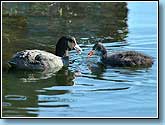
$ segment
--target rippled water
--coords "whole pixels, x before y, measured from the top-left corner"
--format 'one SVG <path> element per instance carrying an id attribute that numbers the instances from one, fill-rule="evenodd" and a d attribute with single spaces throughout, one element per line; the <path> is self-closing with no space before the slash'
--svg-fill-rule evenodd
<path id="1" fill-rule="evenodd" d="M 17 34 L 20 34 L 14 45 L 15 45 L 17 49 L 11 47 L 7 48 L 5 44 L 10 45 L 10 43 L 3 43 L 3 60 L 2 95 L 3 102 L 2 105 L 3 111 L 2 113 L 3 117 L 118 117 L 157 117 L 157 110 L 158 106 L 157 103 L 158 95 L 157 91 L 158 87 L 157 74 L 158 67 L 157 44 L 157 3 L 138 3 L 134 2 L 132 3 L 128 3 L 128 18 L 127 23 L 124 27 L 128 25 L 128 34 L 124 34 L 123 39 L 116 39 L 122 35 L 111 36 L 116 40 L 109 42 L 106 41 L 111 37 L 107 37 L 107 34 L 102 31 L 103 36 L 95 37 L 102 32 L 97 32 L 98 27 L 91 23 L 90 26 L 91 29 L 85 34 L 82 33 L 88 29 L 82 29 L 81 25 L 77 30 L 77 32 L 70 31 L 71 35 L 76 34 L 79 44 L 83 50 L 81 55 L 76 54 L 75 50 L 70 51 L 70 60 L 75 62 L 68 67 L 64 67 L 60 71 L 56 72 L 51 71 L 47 72 L 21 71 L 11 71 L 6 69 L 6 63 L 10 56 L 17 51 L 25 48 L 30 48 L 32 49 L 38 46 L 41 47 L 37 49 L 44 49 L 53 52 L 54 42 L 53 38 L 49 33 L 56 33 L 56 31 L 52 32 L 47 32 L 45 22 L 47 25 L 47 19 L 43 20 L 43 16 L 37 24 L 29 28 L 30 31 L 26 35 L 26 31 Z M 136 50 L 152 56 L 154 59 L 154 63 L 151 68 L 133 69 L 115 68 L 109 67 L 105 68 L 97 64 L 98 59 L 97 55 L 91 58 L 87 58 L 87 54 L 91 49 L 96 39 L 103 39 L 105 40 L 104 44 L 109 53 L 119 51 L 132 50 Z M 39 26 L 40 32 L 36 32 L 36 26 Z M 56 26 L 52 24 L 48 27 L 52 29 Z M 32 18 L 29 18 L 31 23 L 36 20 Z M 81 19 L 74 21 L 81 24 Z M 103 13 L 103 16 L 107 16 L 107 13 Z M 23 44 L 27 42 L 28 47 Z M 103 21 L 107 22 L 103 18 Z"/>

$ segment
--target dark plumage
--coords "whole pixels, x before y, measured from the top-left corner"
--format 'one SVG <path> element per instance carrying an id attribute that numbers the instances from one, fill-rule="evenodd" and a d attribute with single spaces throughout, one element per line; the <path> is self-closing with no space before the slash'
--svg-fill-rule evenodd
<path id="1" fill-rule="evenodd" d="M 64 36 L 62 37 L 61 37 L 56 45 L 56 48 L 55 55 L 62 57 L 65 55 L 66 50 L 70 50 L 69 51 L 72 49 L 68 46 L 68 42 L 72 42 L 76 44 L 78 43 L 75 43 L 74 37 L 68 37 Z"/>
<path id="2" fill-rule="evenodd" d="M 90 56 L 92 56 L 94 54 L 101 56 L 101 60 L 105 65 L 109 65 L 115 67 L 151 67 L 153 63 L 153 59 L 150 57 L 141 53 L 135 51 L 131 51 L 119 52 L 113 53 L 109 55 L 108 56 L 106 48 L 103 45 L 103 44 L 99 42 L 97 43 L 93 46 L 92 52 L 91 50 L 88 54 Z"/>

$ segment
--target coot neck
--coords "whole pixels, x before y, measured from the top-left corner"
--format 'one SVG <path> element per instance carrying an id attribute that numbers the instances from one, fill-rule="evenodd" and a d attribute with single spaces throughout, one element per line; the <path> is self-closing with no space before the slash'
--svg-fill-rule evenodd
<path id="1" fill-rule="evenodd" d="M 105 48 L 102 50 L 102 52 L 101 61 L 105 61 L 107 58 L 107 52 Z"/>
<path id="2" fill-rule="evenodd" d="M 69 52 L 70 50 L 70 49 L 68 45 L 69 39 L 65 38 L 67 37 L 62 37 L 58 42 L 56 45 L 56 50 L 55 55 L 62 57 L 69 56 L 68 50 Z"/>

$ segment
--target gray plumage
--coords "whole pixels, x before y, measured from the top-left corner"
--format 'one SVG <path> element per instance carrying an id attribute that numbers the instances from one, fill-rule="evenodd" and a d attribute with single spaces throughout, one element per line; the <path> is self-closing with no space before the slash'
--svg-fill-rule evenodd
<path id="1" fill-rule="evenodd" d="M 102 43 L 99 42 L 97 43 L 93 46 L 93 50 L 97 52 L 95 53 L 100 56 L 101 56 L 101 60 L 105 65 L 109 65 L 115 67 L 151 67 L 153 63 L 153 59 L 149 56 L 141 53 L 139 52 L 133 51 L 117 52 L 113 53 L 108 55 L 106 48 L 104 47 Z"/>
<path id="2" fill-rule="evenodd" d="M 125 52 L 119 52 L 108 55 L 107 58 L 104 58 L 102 59 L 104 63 L 106 63 L 112 66 L 127 67 L 151 67 L 153 63 L 153 62 L 152 58 L 148 56 L 138 52 L 132 51 L 127 51 Z"/>
<path id="3" fill-rule="evenodd" d="M 18 52 L 15 54 L 13 56 L 8 62 L 10 66 L 11 67 L 16 69 L 31 70 L 44 70 L 55 69 L 59 70 L 60 69 L 65 65 L 69 66 L 69 58 L 68 51 L 74 49 L 76 49 L 77 52 L 81 52 L 81 48 L 78 45 L 75 38 L 70 36 L 69 37 L 65 37 L 65 36 L 60 38 L 56 46 L 56 55 L 53 54 L 45 51 L 39 50 L 26 50 Z"/>
<path id="4" fill-rule="evenodd" d="M 29 70 L 43 70 L 47 69 L 60 67 L 60 69 L 63 65 L 63 63 L 62 58 L 51 53 L 45 51 L 39 50 L 23 50 L 25 51 L 16 52 L 18 53 L 14 54 L 10 61 L 8 62 L 13 68 Z"/>

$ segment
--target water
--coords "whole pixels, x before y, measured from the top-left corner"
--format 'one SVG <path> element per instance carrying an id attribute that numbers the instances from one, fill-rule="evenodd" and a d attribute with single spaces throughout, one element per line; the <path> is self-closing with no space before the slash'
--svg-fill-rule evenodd
<path id="1" fill-rule="evenodd" d="M 43 16 L 37 17 L 28 17 L 28 25 L 18 30 L 13 27 L 15 26 L 7 25 L 6 24 L 3 30 L 3 45 L 2 52 L 3 57 L 2 78 L 2 116 L 5 117 L 67 117 L 108 117 L 112 118 L 125 117 L 157 117 L 157 101 L 158 95 L 157 90 L 158 86 L 157 79 L 157 62 L 158 58 L 157 53 L 157 3 L 144 3 L 128 2 L 128 4 L 122 11 L 124 5 L 117 3 L 118 7 L 116 4 L 110 5 L 110 9 L 109 11 L 107 2 L 104 6 L 104 10 L 98 11 L 99 5 L 92 7 L 92 3 L 87 6 L 89 6 L 87 10 L 78 9 L 73 11 L 74 15 L 79 15 L 77 16 L 65 17 L 66 21 L 60 16 L 48 18 Z M 70 51 L 70 60 L 75 62 L 68 67 L 64 67 L 58 72 L 49 71 L 51 72 L 18 71 L 9 71 L 6 62 L 16 51 L 27 49 L 42 49 L 50 52 L 54 52 L 54 45 L 60 36 L 64 35 L 69 34 L 74 35 L 77 39 L 79 44 L 83 50 L 81 55 L 76 54 L 75 50 Z M 110 67 L 105 68 L 101 66 L 97 65 L 98 57 L 87 58 L 87 54 L 91 49 L 96 39 L 102 39 L 109 53 L 117 51 L 136 50 L 148 54 L 154 58 L 154 63 L 151 68 L 135 69 L 114 68 Z M 77 8 L 82 7 L 87 4 L 79 4 Z M 4 17 L 3 20 L 9 19 L 8 17 Z M 108 13 L 111 9 L 112 12 Z M 14 30 L 15 32 L 10 32 Z"/>

